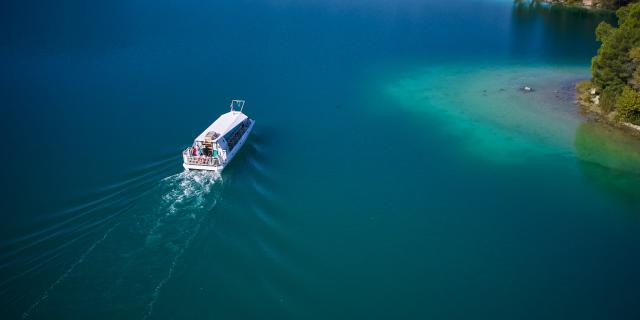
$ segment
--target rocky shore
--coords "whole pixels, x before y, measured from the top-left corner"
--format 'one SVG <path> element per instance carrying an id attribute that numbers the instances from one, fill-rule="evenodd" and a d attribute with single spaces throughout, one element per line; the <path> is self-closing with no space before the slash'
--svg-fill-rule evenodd
<path id="1" fill-rule="evenodd" d="M 541 0 L 546 3 L 562 5 L 573 6 L 581 7 L 589 9 L 598 9 L 615 10 L 629 2 L 630 1 L 618 1 L 596 0 Z"/>
<path id="2" fill-rule="evenodd" d="M 598 0 L 544 0 L 544 2 L 552 4 L 574 5 L 575 5 L 592 8 L 596 7 L 600 4 Z"/>
<path id="3" fill-rule="evenodd" d="M 543 2 L 554 4 L 566 5 L 571 6 L 576 6 L 591 9 L 597 8 L 604 9 L 614 9 L 616 7 L 610 8 L 605 5 L 603 1 L 599 0 L 543 0 Z"/>
<path id="4" fill-rule="evenodd" d="M 581 107 L 583 112 L 597 121 L 603 122 L 621 129 L 623 129 L 636 136 L 640 137 L 640 126 L 620 120 L 616 111 L 607 112 L 600 107 L 600 96 L 589 80 L 582 81 L 576 85 L 576 103 Z"/>

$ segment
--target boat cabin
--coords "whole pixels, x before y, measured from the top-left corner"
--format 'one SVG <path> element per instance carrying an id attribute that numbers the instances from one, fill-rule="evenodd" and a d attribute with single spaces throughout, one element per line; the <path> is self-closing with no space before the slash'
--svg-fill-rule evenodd
<path id="1" fill-rule="evenodd" d="M 242 113 L 242 109 L 244 105 L 244 101 L 240 100 L 234 100 L 230 106 L 231 110 L 227 113 L 223 114 L 199 135 L 195 139 L 191 147 L 186 148 L 183 153 L 184 163 L 188 165 L 207 166 L 222 166 L 228 162 L 235 153 L 238 143 L 245 133 L 252 125 L 252 120 Z"/>

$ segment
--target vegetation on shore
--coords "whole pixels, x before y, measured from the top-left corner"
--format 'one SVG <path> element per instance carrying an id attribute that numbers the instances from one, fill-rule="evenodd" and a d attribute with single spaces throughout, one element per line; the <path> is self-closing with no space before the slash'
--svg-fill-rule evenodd
<path id="1" fill-rule="evenodd" d="M 609 10 L 616 10 L 621 7 L 625 6 L 631 3 L 638 2 L 638 0 L 543 0 L 546 2 L 554 4 L 558 4 L 574 6 L 580 6 L 584 7 L 597 8 Z"/>
<path id="2" fill-rule="evenodd" d="M 578 84 L 576 88 L 578 92 L 578 101 L 593 111 L 600 113 L 610 120 L 640 125 L 640 3 L 636 2 L 620 8 L 616 12 L 619 26 L 616 28 L 605 22 L 600 23 L 596 30 L 596 38 L 601 44 L 597 55 L 592 60 L 592 79 Z"/>

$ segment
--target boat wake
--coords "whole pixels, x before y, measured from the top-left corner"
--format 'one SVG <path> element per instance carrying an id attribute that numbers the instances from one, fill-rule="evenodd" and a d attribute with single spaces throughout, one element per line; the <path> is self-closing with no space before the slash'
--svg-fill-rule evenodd
<path id="1" fill-rule="evenodd" d="M 211 213 L 220 199 L 221 193 L 221 176 L 214 172 L 186 171 L 162 179 L 130 208 L 128 214 L 122 214 L 119 220 L 96 241 L 50 285 L 39 296 L 22 315 L 24 319 L 39 315 L 65 314 L 63 309 L 82 304 L 83 310 L 73 309 L 73 314 L 88 315 L 100 314 L 111 317 L 116 317 L 134 312 L 146 318 L 152 315 L 154 306 L 160 295 L 164 286 L 170 281 L 183 256 L 197 236 L 202 225 L 210 221 Z M 86 296 L 91 296 L 93 301 L 86 303 Z"/>
<path id="2" fill-rule="evenodd" d="M 215 172 L 199 171 L 186 171 L 163 180 L 167 185 L 170 191 L 162 197 L 164 202 L 169 204 L 169 213 L 173 214 L 178 210 L 182 208 L 187 207 L 202 209 L 204 206 L 205 195 L 209 194 L 217 181 L 221 181 L 221 177 L 219 173 Z"/>
<path id="3" fill-rule="evenodd" d="M 22 318 L 24 319 L 29 318 L 32 311 L 36 309 L 42 302 L 48 298 L 50 292 L 54 290 L 58 285 L 64 281 L 75 268 L 85 260 L 88 255 L 90 255 L 93 250 L 104 241 L 111 232 L 118 225 L 115 225 L 108 230 L 103 236 L 95 242 L 81 255 L 79 259 L 74 262 L 58 279 L 50 285 L 34 303 L 23 313 Z"/>
<path id="4" fill-rule="evenodd" d="M 200 211 L 204 209 L 207 212 L 214 208 L 218 199 L 213 199 L 214 201 L 208 202 L 205 196 L 211 193 L 213 187 L 217 181 L 221 180 L 221 176 L 217 172 L 197 171 L 186 171 L 163 180 L 167 187 L 168 192 L 162 196 L 163 206 L 161 206 L 162 210 L 166 213 L 164 217 L 158 220 L 147 237 L 147 246 L 152 245 L 159 240 L 167 238 L 160 233 L 161 228 L 169 223 L 175 227 L 175 223 L 176 213 L 190 211 L 188 215 L 182 218 L 197 220 L 192 231 L 181 247 L 176 247 L 177 252 L 171 262 L 164 278 L 157 284 L 152 293 L 144 318 L 145 320 L 152 314 L 154 306 L 164 285 L 170 280 L 177 264 L 180 258 L 189 247 L 192 241 L 199 232 L 204 215 L 198 217 L 196 211 Z"/>

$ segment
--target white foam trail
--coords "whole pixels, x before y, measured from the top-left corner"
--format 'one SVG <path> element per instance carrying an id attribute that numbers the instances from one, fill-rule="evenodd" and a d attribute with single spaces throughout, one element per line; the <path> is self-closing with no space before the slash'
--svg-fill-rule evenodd
<path id="1" fill-rule="evenodd" d="M 113 226 L 99 239 L 95 242 L 81 255 L 79 259 L 72 264 L 56 281 L 47 288 L 39 298 L 23 313 L 22 318 L 25 319 L 29 318 L 31 314 L 43 301 L 47 299 L 50 293 L 61 283 L 62 283 L 75 268 L 84 261 L 87 256 L 100 244 L 108 237 L 108 235 L 120 224 L 118 223 Z"/>
<path id="2" fill-rule="evenodd" d="M 211 192 L 213 186 L 217 181 L 221 181 L 221 177 L 218 173 L 208 172 L 184 172 L 177 175 L 163 179 L 173 188 L 162 197 L 163 202 L 167 205 L 167 211 L 166 215 L 159 219 L 150 231 L 148 235 L 148 239 L 152 239 L 153 234 L 162 224 L 163 220 L 175 215 L 181 209 L 203 209 L 205 202 L 205 196 Z M 184 253 L 189 247 L 191 242 L 199 232 L 204 218 L 204 214 L 197 222 L 194 230 L 171 262 L 166 276 L 157 284 L 153 291 L 151 300 L 148 304 L 147 311 L 143 319 L 150 317 L 153 312 L 154 306 L 158 298 L 163 287 L 171 278 L 178 262 Z M 195 219 L 195 214 L 191 213 L 191 216 Z M 215 206 L 215 202 L 211 206 Z"/>
<path id="3" fill-rule="evenodd" d="M 177 228 L 184 229 L 179 231 L 193 230 L 187 239 L 178 243 L 178 249 L 170 264 L 166 275 L 154 288 L 151 301 L 148 305 L 148 311 L 145 318 L 151 315 L 154 306 L 164 285 L 170 280 L 180 259 L 198 233 L 205 216 L 203 212 L 214 206 L 217 199 L 213 199 L 213 205 L 205 205 L 212 200 L 206 197 L 213 190 L 216 183 L 222 180 L 220 174 L 212 172 L 204 172 L 187 171 L 162 179 L 156 190 L 160 191 L 160 202 L 154 211 L 160 214 L 147 233 L 147 243 L 139 249 L 137 253 L 142 253 L 153 248 L 157 243 L 153 239 L 162 239 L 164 232 L 173 232 Z M 92 244 L 65 272 L 52 283 L 22 315 L 23 319 L 30 318 L 37 309 L 50 297 L 52 292 L 64 282 L 74 271 L 99 245 L 103 243 L 117 226 L 123 222 L 118 222 L 105 232 L 103 236 Z M 184 211 L 185 215 L 181 215 Z"/>
<path id="4" fill-rule="evenodd" d="M 159 204 L 154 210 L 157 216 L 151 227 L 146 233 L 146 240 L 144 244 L 135 251 L 124 265 L 123 270 L 128 269 L 129 265 L 135 261 L 135 257 L 143 254 L 159 243 L 163 236 L 161 231 L 163 226 L 170 225 L 175 225 L 175 221 L 171 221 L 171 219 L 180 219 L 179 210 L 186 209 L 187 212 L 196 209 L 205 209 L 205 205 L 207 200 L 205 196 L 210 193 L 213 187 L 218 181 L 222 181 L 220 174 L 211 172 L 186 171 L 162 179 L 157 187 L 161 195 L 159 199 Z M 122 276 L 115 283 L 114 287 L 119 286 L 122 281 Z M 188 217 L 195 219 L 196 217 L 195 213 L 189 212 Z M 206 208 L 212 208 L 215 204 L 215 200 L 214 203 Z M 172 273 L 173 266 L 169 267 Z M 175 265 L 176 258 L 172 264 Z M 197 224 L 201 223 L 200 219 Z"/>
<path id="5" fill-rule="evenodd" d="M 148 305 L 148 310 L 143 319 L 145 320 L 152 314 L 154 306 L 159 296 L 160 292 L 163 287 L 171 278 L 173 274 L 176 265 L 178 261 L 190 245 L 191 242 L 199 232 L 204 216 L 198 222 L 195 230 L 187 240 L 184 246 L 171 262 L 168 272 L 167 276 L 160 281 L 153 291 L 152 298 Z"/>
<path id="6" fill-rule="evenodd" d="M 190 171 L 186 171 L 179 174 L 163 179 L 162 181 L 169 184 L 167 185 L 172 189 L 162 197 L 163 202 L 168 205 L 168 210 L 170 214 L 174 214 L 180 205 L 187 201 L 194 200 L 196 201 L 195 208 L 200 208 L 204 200 L 203 196 L 207 195 L 211 190 L 216 181 L 221 181 L 221 175 L 215 172 L 206 172 L 202 171 L 198 172 Z"/>
<path id="7" fill-rule="evenodd" d="M 162 196 L 162 201 L 163 205 L 160 206 L 160 210 L 167 208 L 164 216 L 158 219 L 147 235 L 149 239 L 161 225 L 166 218 L 175 214 L 177 210 L 182 208 L 181 206 L 189 205 L 189 201 L 196 201 L 189 209 L 201 209 L 205 202 L 205 196 L 210 193 L 213 186 L 217 181 L 222 181 L 221 175 L 217 172 L 201 171 L 185 171 L 180 173 L 163 179 L 162 182 L 167 184 L 167 186 L 170 190 Z"/>

